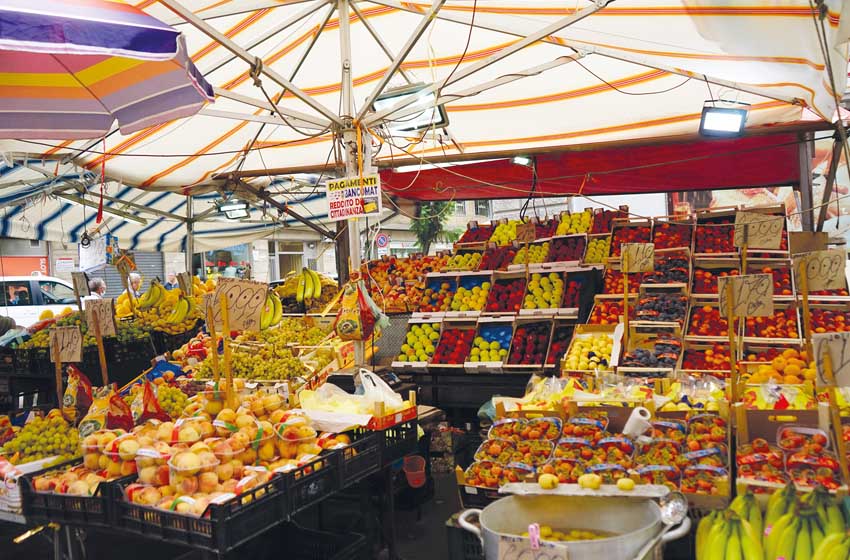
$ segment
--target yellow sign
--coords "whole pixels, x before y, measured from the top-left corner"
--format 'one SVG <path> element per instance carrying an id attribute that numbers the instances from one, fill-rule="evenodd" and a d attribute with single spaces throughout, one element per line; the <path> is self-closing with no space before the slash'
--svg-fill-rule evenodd
<path id="1" fill-rule="evenodd" d="M 328 203 L 328 218 L 333 221 L 362 217 L 377 216 L 382 212 L 382 199 L 380 177 L 379 173 L 360 177 L 351 177 L 326 182 L 326 196 Z"/>

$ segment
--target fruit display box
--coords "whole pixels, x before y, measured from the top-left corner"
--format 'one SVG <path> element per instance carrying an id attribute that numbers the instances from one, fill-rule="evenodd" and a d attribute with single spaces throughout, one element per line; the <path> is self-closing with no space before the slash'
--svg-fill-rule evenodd
<path id="1" fill-rule="evenodd" d="M 611 233 L 601 233 L 588 235 L 587 247 L 582 262 L 585 265 L 595 265 L 604 264 L 607 260 L 610 251 L 611 237 Z"/>
<path id="2" fill-rule="evenodd" d="M 492 281 L 492 272 L 460 272 L 457 277 L 458 286 L 449 308 L 445 314 L 445 318 L 475 318 L 479 316 L 485 304 Z"/>
<path id="3" fill-rule="evenodd" d="M 670 249 L 655 249 L 654 271 L 645 273 L 641 276 L 640 291 L 645 292 L 668 292 L 679 291 L 685 295 L 689 295 L 692 276 L 693 276 L 691 252 L 689 248 L 674 248 Z"/>
<path id="4" fill-rule="evenodd" d="M 675 372 L 680 368 L 683 353 L 682 346 L 681 329 L 675 324 L 665 327 L 658 327 L 654 325 L 648 328 L 632 322 L 629 331 L 628 344 L 623 353 L 618 359 L 617 374 L 627 377 L 642 379 L 651 379 L 672 378 Z"/>
<path id="5" fill-rule="evenodd" d="M 656 251 L 677 248 L 686 248 L 690 251 L 693 247 L 693 241 L 695 226 L 695 218 L 692 216 L 683 217 L 679 216 L 663 216 L 654 218 L 652 241 L 654 243 Z"/>
<path id="6" fill-rule="evenodd" d="M 535 303 L 535 309 L 522 308 L 519 313 L 521 317 L 552 316 L 559 318 L 575 320 L 586 315 L 593 303 L 593 295 L 597 292 L 600 281 L 598 272 L 595 268 L 581 267 L 577 268 L 570 268 L 562 272 L 542 269 L 531 269 L 532 280 L 535 275 L 548 276 L 551 281 L 554 273 L 563 283 L 563 295 L 557 307 L 553 309 L 540 309 Z M 524 299 L 534 295 L 527 290 Z"/>
<path id="7" fill-rule="evenodd" d="M 717 257 L 721 256 L 732 257 L 738 256 L 738 252 L 733 243 L 734 235 L 734 226 L 736 209 L 728 207 L 696 212 L 696 227 L 694 237 L 694 254 L 698 257 Z"/>
<path id="8" fill-rule="evenodd" d="M 482 271 L 507 270 L 512 264 L 520 248 L 516 242 L 512 242 L 506 245 L 498 245 L 492 242 L 488 242 L 484 251 L 480 262 L 477 269 Z"/>
<path id="9" fill-rule="evenodd" d="M 476 321 L 472 319 L 449 319 L 443 319 L 441 335 L 432 358 L 427 367 L 428 371 L 436 371 L 448 369 L 463 369 L 465 360 L 471 349 L 476 330 Z"/>
<path id="10" fill-rule="evenodd" d="M 520 312 L 526 292 L 527 282 L 527 275 L 525 271 L 509 272 L 494 272 L 491 287 L 481 315 L 491 316 L 498 315 L 515 315 Z"/>
<path id="11" fill-rule="evenodd" d="M 618 210 L 598 209 L 594 209 L 592 224 L 590 234 L 610 233 L 613 227 L 613 223 L 615 219 L 627 219 L 629 210 L 628 205 L 621 205 Z"/>
<path id="12" fill-rule="evenodd" d="M 663 326 L 679 325 L 680 327 L 685 324 L 690 305 L 690 300 L 683 292 L 687 289 L 681 285 L 677 287 L 670 287 L 664 290 L 646 291 L 643 286 L 634 307 L 634 313 L 630 313 L 630 318 L 634 317 L 634 323 L 653 325 L 658 327 Z"/>
<path id="13" fill-rule="evenodd" d="M 584 234 L 589 232 L 592 226 L 593 220 L 593 211 L 590 209 L 586 209 L 581 212 L 570 212 L 564 211 L 559 214 L 558 219 L 558 223 L 553 236 L 561 236 L 575 234 Z"/>
<path id="14" fill-rule="evenodd" d="M 685 324 L 685 338 L 689 341 L 716 342 L 728 342 L 727 321 L 724 315 L 720 313 L 718 301 L 712 301 L 704 300 L 700 301 L 694 300 L 691 304 L 687 320 Z M 741 318 L 736 318 L 736 325 L 740 324 Z"/>
<path id="15" fill-rule="evenodd" d="M 746 274 L 771 274 L 773 281 L 773 296 L 776 301 L 787 301 L 794 298 L 797 290 L 792 273 L 792 264 L 789 258 L 780 259 L 774 258 L 748 258 L 746 262 Z"/>
<path id="16" fill-rule="evenodd" d="M 277 475 L 267 482 L 219 504 L 211 504 L 203 517 L 197 517 L 132 503 L 126 499 L 125 489 L 132 481 L 125 481 L 111 488 L 111 499 L 118 510 L 113 527 L 149 538 L 210 551 L 223 555 L 286 520 L 289 514 L 287 498 L 287 476 Z"/>
<path id="17" fill-rule="evenodd" d="M 623 329 L 622 325 L 577 325 L 569 347 L 561 363 L 561 371 L 563 375 L 568 373 L 582 374 L 598 370 L 613 371 L 617 364 L 617 359 L 621 352 L 620 348 Z M 597 352 L 586 346 L 604 342 L 606 349 L 601 352 L 602 356 L 590 356 Z M 597 359 L 602 361 L 597 363 Z"/>
<path id="18" fill-rule="evenodd" d="M 425 289 L 419 303 L 418 310 L 413 313 L 413 317 L 421 318 L 442 318 L 449 309 L 452 299 L 457 290 L 457 273 L 428 273 L 425 278 Z"/>
<path id="19" fill-rule="evenodd" d="M 93 495 L 77 495 L 37 491 L 34 485 L 34 478 L 53 472 L 63 471 L 70 467 L 83 464 L 81 459 L 73 459 L 26 475 L 19 480 L 23 514 L 30 523 L 42 523 L 53 522 L 61 524 L 80 526 L 109 527 L 113 526 L 117 515 L 116 506 L 111 499 L 110 487 L 132 481 L 136 476 L 130 476 L 99 483 Z"/>
<path id="20" fill-rule="evenodd" d="M 583 233 L 563 236 L 556 236 L 551 238 L 550 243 L 549 250 L 546 261 L 550 263 L 561 262 L 577 264 L 584 259 L 588 241 L 587 235 Z"/>
<path id="21" fill-rule="evenodd" d="M 405 372 L 422 372 L 427 371 L 427 365 L 433 356 L 441 333 L 442 323 L 433 321 L 423 318 L 411 318 L 408 322 L 408 329 L 399 354 L 390 366 L 395 370 Z"/>
<path id="22" fill-rule="evenodd" d="M 810 302 L 820 302 L 831 303 L 836 302 L 838 303 L 850 301 L 850 292 L 848 292 L 848 285 L 846 273 L 845 274 L 843 287 L 839 289 L 811 291 L 809 293 L 809 298 Z M 796 296 L 798 300 L 802 300 L 802 292 L 800 286 L 800 278 L 797 277 L 796 271 L 794 271 L 794 279 L 796 290 Z"/>
<path id="23" fill-rule="evenodd" d="M 793 301 L 786 302 L 774 300 L 774 312 L 772 316 L 766 317 L 747 317 L 741 319 L 744 324 L 743 341 L 765 344 L 799 344 L 802 330 L 797 303 Z"/>
<path id="24" fill-rule="evenodd" d="M 453 255 L 448 258 L 446 264 L 441 270 L 445 272 L 460 271 L 473 271 L 479 268 L 483 255 L 483 249 L 472 249 L 460 248 Z"/>
<path id="25" fill-rule="evenodd" d="M 513 333 L 513 319 L 509 318 L 489 317 L 483 317 L 478 320 L 476 332 L 470 351 L 463 365 L 466 371 L 470 373 L 501 373 L 503 364 L 507 359 Z"/>
<path id="26" fill-rule="evenodd" d="M 576 317 L 578 313 L 578 308 L 567 309 L 564 304 L 567 294 L 567 286 L 564 273 L 551 271 L 547 272 L 536 272 L 529 273 L 525 291 L 522 301 L 522 305 L 519 312 L 520 316 L 545 317 L 552 317 L 559 314 Z M 575 297 L 575 290 L 569 294 L 570 298 Z"/>
<path id="27" fill-rule="evenodd" d="M 596 295 L 594 298 L 594 303 L 587 320 L 587 324 L 592 325 L 615 325 L 622 322 L 623 310 L 623 296 L 611 295 Z M 629 317 L 633 320 L 635 316 L 634 308 L 638 298 L 637 294 L 628 297 L 629 313 Z"/>
<path id="28" fill-rule="evenodd" d="M 346 432 L 351 438 L 351 443 L 339 450 L 338 462 L 339 488 L 343 489 L 356 483 L 379 470 L 381 465 L 381 456 L 382 438 L 380 432 L 360 428 Z"/>
<path id="29" fill-rule="evenodd" d="M 502 366 L 503 371 L 517 372 L 541 370 L 546 360 L 548 350 L 552 341 L 553 327 L 553 320 L 528 319 L 518 318 L 514 323 L 511 344 L 505 361 Z"/>
<path id="30" fill-rule="evenodd" d="M 685 339 L 683 349 L 683 355 L 679 370 L 683 374 L 695 377 L 710 376 L 720 379 L 728 379 L 730 372 L 729 363 L 730 359 L 728 342 L 724 343 L 695 342 Z"/>
<path id="31" fill-rule="evenodd" d="M 576 326 L 573 321 L 555 319 L 553 326 L 552 335 L 545 362 L 544 369 L 550 369 L 559 368 L 561 361 L 568 349 Z"/>
<path id="32" fill-rule="evenodd" d="M 810 312 L 812 333 L 840 332 L 850 327 L 850 302 L 846 301 L 834 302 L 810 302 L 809 308 Z"/>
<path id="33" fill-rule="evenodd" d="M 620 248 L 622 243 L 652 243 L 652 221 L 647 219 L 635 218 L 613 219 L 612 232 L 609 257 L 619 257 L 620 253 Z"/>
<path id="34" fill-rule="evenodd" d="M 516 253 L 506 268 L 509 270 L 519 270 L 523 269 L 527 266 L 546 262 L 551 248 L 551 239 L 541 239 L 528 244 L 522 243 L 515 241 Z"/>
<path id="35" fill-rule="evenodd" d="M 693 264 L 693 270 L 691 288 L 691 295 L 696 298 L 705 299 L 718 299 L 718 278 L 722 277 L 740 275 L 741 262 L 740 257 L 705 257 L 695 258 Z"/>
<path id="36" fill-rule="evenodd" d="M 483 249 L 491 236 L 495 227 L 495 224 L 480 224 L 476 221 L 470 221 L 465 232 L 454 245 L 455 249 L 468 248 Z"/>
<path id="37" fill-rule="evenodd" d="M 624 292 L 623 275 L 622 273 L 620 259 L 608 259 L 603 276 L 603 281 L 602 294 L 607 295 L 617 295 L 622 296 Z M 628 280 L 629 294 L 638 294 L 644 273 L 628 273 Z"/>

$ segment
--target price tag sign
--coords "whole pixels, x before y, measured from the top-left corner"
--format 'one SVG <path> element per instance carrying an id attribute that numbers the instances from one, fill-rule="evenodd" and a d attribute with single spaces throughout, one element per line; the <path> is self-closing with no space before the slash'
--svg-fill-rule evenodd
<path id="1" fill-rule="evenodd" d="M 63 363 L 82 362 L 82 335 L 79 326 L 67 326 L 65 327 L 54 327 L 49 330 L 49 337 L 51 362 L 55 362 L 54 344 L 58 344 L 59 348 L 59 361 Z"/>
<path id="2" fill-rule="evenodd" d="M 727 308 L 726 297 L 726 285 L 731 281 L 733 297 L 733 312 L 735 317 L 748 317 L 769 316 L 773 314 L 773 278 L 771 274 L 753 274 L 749 275 L 718 277 L 719 308 L 721 315 L 725 316 Z"/>
<path id="3" fill-rule="evenodd" d="M 530 539 L 515 537 L 500 536 L 499 541 L 497 560 L 569 560 L 568 550 L 565 545 L 544 541 L 540 541 L 537 548 L 533 549 Z"/>
<path id="4" fill-rule="evenodd" d="M 781 242 L 781 238 L 785 223 L 785 217 L 752 212 L 746 212 L 738 211 L 736 215 L 734 233 L 734 246 L 742 247 L 746 244 L 749 248 L 772 249 L 779 249 Z"/>
<path id="5" fill-rule="evenodd" d="M 817 384 L 819 388 L 829 384 L 823 372 L 823 356 L 828 352 L 832 362 L 832 367 L 836 387 L 843 387 L 850 386 L 850 332 L 812 334 L 812 341 L 813 349 L 817 371 Z"/>
<path id="6" fill-rule="evenodd" d="M 268 285 L 260 282 L 231 279 L 221 279 L 214 292 L 212 301 L 213 309 L 213 318 L 217 329 L 222 329 L 220 295 L 226 292 L 228 300 L 229 326 L 231 330 L 259 330 L 260 318 L 267 299 Z"/>
<path id="7" fill-rule="evenodd" d="M 93 299 L 85 301 L 85 319 L 89 329 L 93 332 L 93 319 L 96 314 L 97 317 L 102 337 L 116 336 L 117 335 L 114 317 L 114 300 L 110 299 Z"/>
<path id="8" fill-rule="evenodd" d="M 87 275 L 82 272 L 72 272 L 72 279 L 75 295 L 78 300 L 82 298 L 90 295 Z"/>
<path id="9" fill-rule="evenodd" d="M 192 275 L 187 272 L 177 273 L 177 278 L 178 284 L 182 292 L 187 296 L 191 296 L 193 292 L 193 286 Z"/>
<path id="10" fill-rule="evenodd" d="M 536 233 L 536 229 L 534 223 L 528 222 L 530 223 L 524 223 L 517 226 L 517 235 L 516 240 L 520 243 L 531 243 L 535 241 Z"/>
<path id="11" fill-rule="evenodd" d="M 655 248 L 653 243 L 625 243 L 621 245 L 621 253 L 625 263 L 628 273 L 647 272 L 652 272 L 654 269 L 654 250 Z"/>
<path id="12" fill-rule="evenodd" d="M 817 251 L 794 256 L 794 271 L 800 279 L 801 267 L 805 267 L 808 287 L 809 291 L 842 289 L 846 287 L 846 275 L 845 270 L 846 260 L 846 251 L 839 249 L 830 249 L 832 250 Z"/>

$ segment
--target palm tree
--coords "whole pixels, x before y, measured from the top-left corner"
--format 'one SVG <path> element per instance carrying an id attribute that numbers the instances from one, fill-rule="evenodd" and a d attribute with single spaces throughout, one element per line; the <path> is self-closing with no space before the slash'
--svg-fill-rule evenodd
<path id="1" fill-rule="evenodd" d="M 453 203 L 448 201 L 424 202 L 418 204 L 417 218 L 412 220 L 411 229 L 417 237 L 417 243 L 423 254 L 428 254 L 433 243 L 437 241 L 453 242 L 459 238 L 459 232 L 445 229 L 453 207 Z"/>

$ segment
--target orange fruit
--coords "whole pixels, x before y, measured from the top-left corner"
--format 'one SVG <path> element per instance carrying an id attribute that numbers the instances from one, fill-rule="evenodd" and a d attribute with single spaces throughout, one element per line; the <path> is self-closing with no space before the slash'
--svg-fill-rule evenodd
<path id="1" fill-rule="evenodd" d="M 800 384 L 801 380 L 797 377 L 792 375 L 788 375 L 784 376 L 784 383 L 787 384 Z"/>
<path id="2" fill-rule="evenodd" d="M 783 371 L 786 376 L 798 376 L 802 371 L 800 366 L 793 364 L 788 364 Z"/>
<path id="3" fill-rule="evenodd" d="M 788 348 L 782 352 L 782 356 L 786 358 L 796 358 L 799 356 L 799 352 L 795 349 L 791 348 Z"/>
<path id="4" fill-rule="evenodd" d="M 772 360 L 771 364 L 774 369 L 779 372 L 783 372 L 787 364 L 785 359 L 781 355 Z"/>

